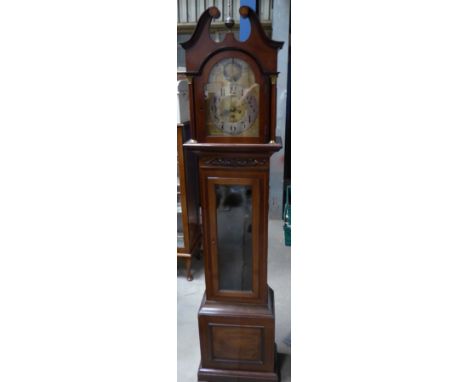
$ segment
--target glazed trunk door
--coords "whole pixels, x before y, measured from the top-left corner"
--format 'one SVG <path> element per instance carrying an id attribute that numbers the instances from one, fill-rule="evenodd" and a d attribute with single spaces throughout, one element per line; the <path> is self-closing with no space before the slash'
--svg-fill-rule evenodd
<path id="1" fill-rule="evenodd" d="M 211 273 L 213 277 L 213 296 L 218 297 L 224 297 L 228 300 L 232 299 L 253 300 L 259 298 L 259 213 L 260 179 L 254 178 L 208 177 L 207 183 L 208 187 L 209 235 L 211 265 Z"/>

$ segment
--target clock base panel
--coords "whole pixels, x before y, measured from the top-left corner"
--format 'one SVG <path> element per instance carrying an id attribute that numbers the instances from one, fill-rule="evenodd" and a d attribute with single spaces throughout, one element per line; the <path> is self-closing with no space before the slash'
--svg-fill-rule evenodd
<path id="1" fill-rule="evenodd" d="M 275 349 L 274 372 L 261 372 L 238 370 L 203 368 L 201 362 L 198 371 L 198 382 L 281 382 L 281 377 L 277 355 L 276 344 L 275 345 Z"/>
<path id="2" fill-rule="evenodd" d="M 279 372 L 263 372 L 241 371 L 233 370 L 211 369 L 203 368 L 200 366 L 198 373 L 198 382 L 280 382 Z"/>
<path id="3" fill-rule="evenodd" d="M 253 382 L 258 381 L 279 382 L 280 380 L 277 370 L 275 338 L 274 294 L 270 287 L 267 304 L 228 303 L 224 301 L 207 301 L 204 295 L 198 316 L 201 351 L 201 362 L 198 374 L 198 380 L 208 382 Z"/>

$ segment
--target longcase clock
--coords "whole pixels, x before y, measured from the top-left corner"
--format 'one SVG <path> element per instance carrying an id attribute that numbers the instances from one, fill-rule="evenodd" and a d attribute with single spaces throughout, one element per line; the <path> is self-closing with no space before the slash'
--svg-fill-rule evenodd
<path id="1" fill-rule="evenodd" d="M 243 42 L 238 41 L 229 29 L 221 43 L 211 39 L 209 30 L 212 19 L 220 17 L 220 11 L 213 6 L 203 13 L 191 38 L 180 45 L 186 50 L 186 75 L 189 80 L 190 124 L 192 138 L 183 145 L 197 154 L 203 223 L 203 237 L 206 289 L 198 315 L 201 359 L 198 375 L 198 381 L 243 382 L 264 381 L 279 382 L 279 376 L 276 368 L 274 295 L 267 282 L 269 168 L 271 155 L 282 147 L 280 140 L 275 137 L 276 121 L 276 99 L 277 53 L 284 43 L 271 40 L 264 32 L 255 12 L 244 6 L 239 9 L 241 17 L 250 19 L 251 31 L 249 38 Z"/>

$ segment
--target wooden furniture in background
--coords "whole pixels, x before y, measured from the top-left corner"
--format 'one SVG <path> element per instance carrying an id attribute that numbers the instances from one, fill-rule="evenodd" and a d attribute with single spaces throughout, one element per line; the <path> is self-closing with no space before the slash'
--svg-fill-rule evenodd
<path id="1" fill-rule="evenodd" d="M 185 151 L 182 145 L 185 140 L 189 139 L 189 123 L 177 123 L 177 257 L 185 259 L 187 278 L 190 282 L 193 279 L 191 270 L 192 256 L 197 255 L 200 248 L 201 237 L 198 213 L 199 207 L 198 174 L 196 159 L 195 154 Z"/>

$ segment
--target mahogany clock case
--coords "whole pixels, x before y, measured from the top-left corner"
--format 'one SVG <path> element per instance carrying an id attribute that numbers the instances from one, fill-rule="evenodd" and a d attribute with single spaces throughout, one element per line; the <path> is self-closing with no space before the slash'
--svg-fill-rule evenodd
<path id="1" fill-rule="evenodd" d="M 276 136 L 276 98 L 277 52 L 284 43 L 271 40 L 264 32 L 256 14 L 249 7 L 241 7 L 239 11 L 242 17 L 249 17 L 252 32 L 246 41 L 240 43 L 230 31 L 221 42 L 216 42 L 210 36 L 209 26 L 213 18 L 218 18 L 221 12 L 215 7 L 210 7 L 201 15 L 194 33 L 188 41 L 181 44 L 185 51 L 189 91 L 191 139 L 184 144 L 185 148 L 197 155 L 198 160 L 206 290 L 198 315 L 201 361 L 197 380 L 208 382 L 248 382 L 261 381 L 278 382 L 280 378 L 276 364 L 274 295 L 267 282 L 269 185 L 270 157 L 283 146 Z M 229 59 L 250 71 L 230 72 Z M 247 81 L 249 88 L 242 87 L 241 75 L 255 77 Z M 222 62 L 228 62 L 223 70 L 211 73 Z M 244 104 L 246 94 L 254 100 L 249 105 L 250 109 Z M 220 130 L 213 135 L 212 127 L 207 127 L 210 123 Z M 211 105 L 208 97 L 221 97 Z M 254 114 L 259 121 L 249 121 Z M 225 85 L 229 88 L 219 92 Z M 227 110 L 223 102 L 228 104 Z"/>
<path id="2" fill-rule="evenodd" d="M 198 316 L 201 356 L 201 362 L 198 374 L 199 381 L 225 382 L 230 381 L 264 381 L 279 382 L 277 367 L 275 345 L 275 318 L 273 290 L 267 284 L 268 209 L 269 157 L 279 145 L 274 145 L 270 150 L 262 153 L 225 153 L 221 151 L 198 151 L 199 160 L 202 210 L 204 211 L 203 228 L 206 291 L 200 307 Z M 232 262 L 226 249 L 221 253 L 226 236 L 220 238 L 224 231 L 229 229 L 229 223 L 220 221 L 220 217 L 225 213 L 222 201 L 217 198 L 216 187 L 244 185 L 250 189 L 250 210 L 252 238 L 250 245 L 252 249 L 250 260 Z M 245 264 L 251 263 L 247 278 L 251 281 L 244 285 L 229 282 L 229 276 L 241 275 L 241 269 L 245 270 Z M 236 209 L 234 202 L 229 208 L 231 212 Z M 225 272 L 223 263 L 230 267 Z M 246 251 L 238 250 L 238 254 Z"/>

